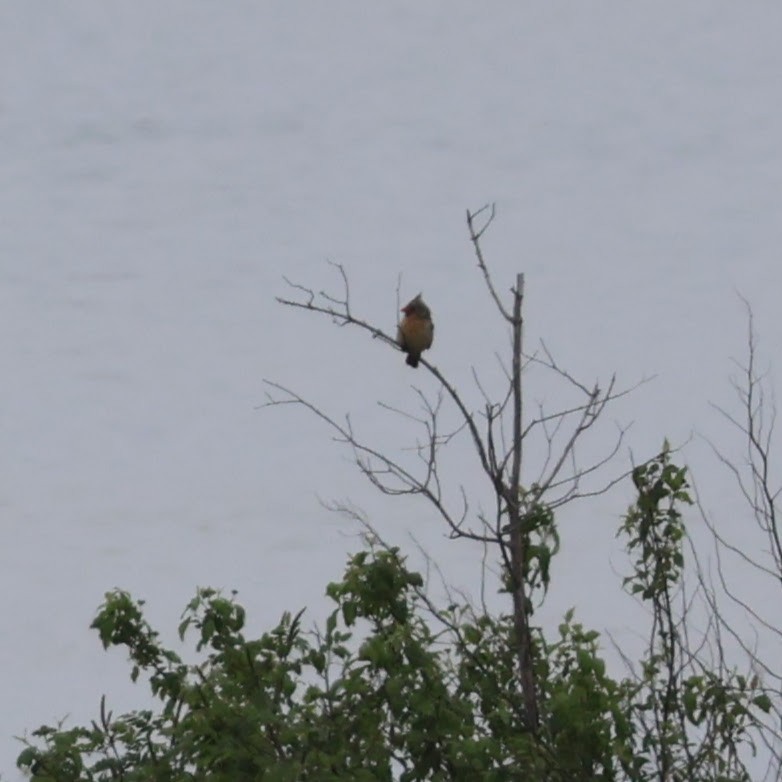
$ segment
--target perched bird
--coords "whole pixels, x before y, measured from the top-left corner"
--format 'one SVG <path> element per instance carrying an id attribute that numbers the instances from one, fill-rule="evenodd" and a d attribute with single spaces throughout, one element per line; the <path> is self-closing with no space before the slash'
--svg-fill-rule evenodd
<path id="1" fill-rule="evenodd" d="M 431 347 L 433 341 L 434 327 L 429 307 L 424 303 L 420 293 L 400 310 L 405 316 L 398 326 L 397 341 L 403 352 L 407 353 L 406 363 L 413 368 L 417 367 L 422 352 Z"/>

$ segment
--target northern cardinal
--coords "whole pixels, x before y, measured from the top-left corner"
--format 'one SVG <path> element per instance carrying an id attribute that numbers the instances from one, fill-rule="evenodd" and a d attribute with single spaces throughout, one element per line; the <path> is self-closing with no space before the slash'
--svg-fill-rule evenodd
<path id="1" fill-rule="evenodd" d="M 405 316 L 398 326 L 397 341 L 403 352 L 407 353 L 406 363 L 413 368 L 417 367 L 422 352 L 430 347 L 433 341 L 434 327 L 429 307 L 425 304 L 420 293 L 400 310 Z"/>

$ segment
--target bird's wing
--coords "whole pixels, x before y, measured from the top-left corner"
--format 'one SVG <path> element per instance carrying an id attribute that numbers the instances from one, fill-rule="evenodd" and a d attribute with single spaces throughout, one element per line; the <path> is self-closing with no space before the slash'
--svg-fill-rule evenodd
<path id="1" fill-rule="evenodd" d="M 427 333 L 428 331 L 427 339 L 427 343 L 426 347 L 430 348 L 433 342 L 434 332 L 434 324 L 432 320 L 427 320 Z"/>
<path id="2" fill-rule="evenodd" d="M 397 328 L 397 343 L 403 351 L 407 351 L 407 347 L 403 328 L 401 322 Z"/>

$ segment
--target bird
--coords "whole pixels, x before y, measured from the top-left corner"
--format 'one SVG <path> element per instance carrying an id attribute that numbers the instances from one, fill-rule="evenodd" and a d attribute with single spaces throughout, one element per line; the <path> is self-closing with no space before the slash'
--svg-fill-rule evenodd
<path id="1" fill-rule="evenodd" d="M 413 368 L 417 368 L 422 351 L 431 347 L 433 341 L 434 327 L 429 307 L 425 304 L 420 293 L 400 310 L 405 316 L 398 325 L 397 342 L 403 352 L 407 353 L 406 363 Z"/>

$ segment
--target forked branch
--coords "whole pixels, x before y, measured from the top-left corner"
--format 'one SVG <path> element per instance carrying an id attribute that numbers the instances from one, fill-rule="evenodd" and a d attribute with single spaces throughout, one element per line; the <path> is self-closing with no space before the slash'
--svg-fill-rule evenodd
<path id="1" fill-rule="evenodd" d="M 540 586 L 538 569 L 529 562 L 529 546 L 545 546 L 553 530 L 541 525 L 540 507 L 557 508 L 576 498 L 597 494 L 610 488 L 618 478 L 593 491 L 580 489 L 580 482 L 604 466 L 618 452 L 624 433 L 623 428 L 608 455 L 583 468 L 576 461 L 576 445 L 604 413 L 608 404 L 631 390 L 618 391 L 613 377 L 604 392 L 598 385 L 583 384 L 557 364 L 547 346 L 542 344 L 542 355 L 527 356 L 524 351 L 524 275 L 519 273 L 510 292 L 512 301 L 509 309 L 499 294 L 484 257 L 481 240 L 497 214 L 493 204 L 473 212 L 467 211 L 468 233 L 484 283 L 500 315 L 510 327 L 512 343 L 510 362 L 499 361 L 508 382 L 499 399 L 493 399 L 473 369 L 473 376 L 484 402 L 481 412 L 474 412 L 454 383 L 432 362 L 421 357 L 420 363 L 438 384 L 437 401 L 431 401 L 416 388 L 424 412 L 422 417 L 388 405 L 380 406 L 422 428 L 425 437 L 413 447 L 420 463 L 418 469 L 359 439 L 347 416 L 343 424 L 292 390 L 274 382 L 266 381 L 272 392 L 266 405 L 300 404 L 329 424 L 338 441 L 351 447 L 358 468 L 376 488 L 387 495 L 418 494 L 429 500 L 454 536 L 497 546 L 512 599 L 521 690 L 528 729 L 537 732 L 539 717 L 538 693 L 535 678 L 531 618 L 533 609 L 532 594 Z M 461 430 L 466 430 L 495 499 L 494 518 L 475 512 L 479 526 L 471 525 L 470 503 L 463 484 L 460 488 L 459 511 L 452 510 L 444 494 L 439 469 L 439 455 Z M 336 295 L 285 280 L 297 296 L 277 299 L 281 304 L 327 316 L 339 326 L 356 326 L 387 345 L 399 349 L 393 337 L 353 312 L 347 273 L 341 264 L 332 264 L 340 276 L 342 291 Z M 542 412 L 525 425 L 523 372 L 531 362 L 547 367 L 582 395 L 582 402 L 553 413 Z M 544 432 L 546 446 L 535 484 L 523 486 L 523 473 L 528 469 L 525 442 L 531 433 Z M 451 401 L 459 417 L 459 424 L 443 435 L 438 419 L 444 398 Z M 511 435 L 506 439 L 505 422 Z"/>

